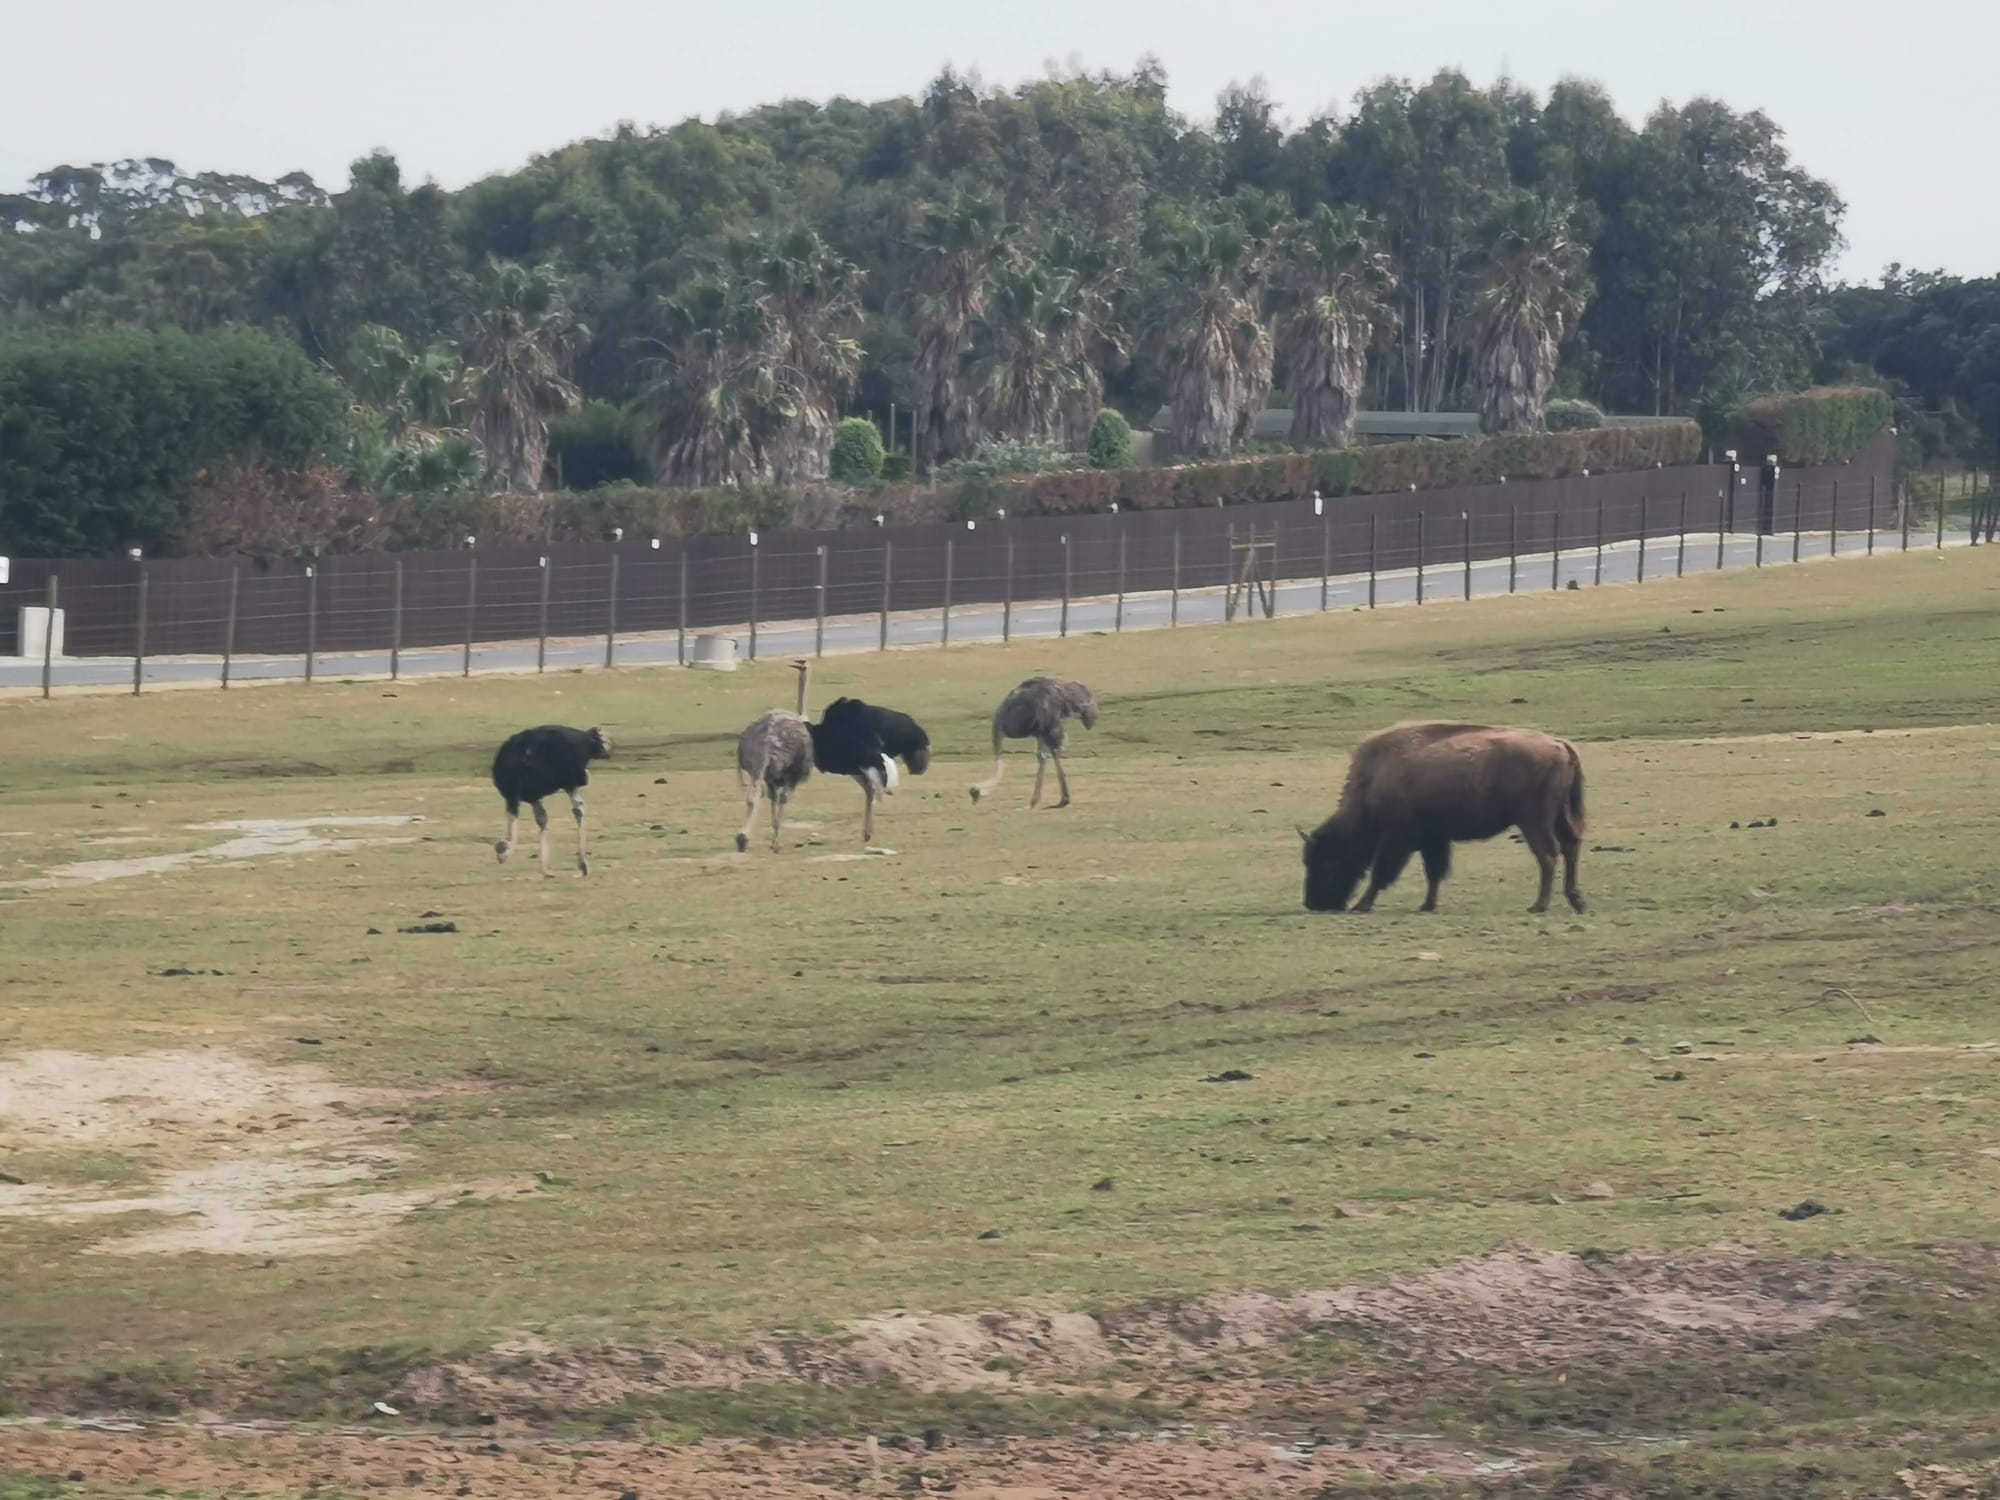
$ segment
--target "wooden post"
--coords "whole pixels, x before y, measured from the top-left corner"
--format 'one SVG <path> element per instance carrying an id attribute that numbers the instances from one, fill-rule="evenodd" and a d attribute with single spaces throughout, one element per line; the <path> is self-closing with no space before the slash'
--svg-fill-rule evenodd
<path id="1" fill-rule="evenodd" d="M 1728 531 L 1728 515 L 1733 506 L 1733 488 L 1735 482 L 1733 466 L 1728 483 L 1733 487 L 1726 507 L 1719 503 L 1717 519 L 1717 536 L 1715 568 L 1719 573 L 1725 566 L 1725 548 Z"/>
<path id="2" fill-rule="evenodd" d="M 609 562 L 609 583 L 605 653 L 605 666 L 608 670 L 615 665 L 615 653 L 617 622 L 617 611 L 621 566 L 621 555 L 614 545 Z"/>
<path id="3" fill-rule="evenodd" d="M 1906 553 L 1909 549 L 1910 525 L 1910 494 L 1907 482 L 1898 486 L 1898 512 L 1901 541 L 1901 551 Z"/>
<path id="4" fill-rule="evenodd" d="M 815 644 L 814 653 L 816 657 L 823 656 L 823 648 L 826 612 L 826 602 L 829 562 L 827 546 L 821 544 L 817 549 L 817 566 Z"/>
<path id="5" fill-rule="evenodd" d="M 1560 590 L 1560 527 L 1562 516 L 1562 507 L 1560 497 L 1552 515 L 1551 545 L 1552 549 L 1551 572 L 1551 590 Z M 1566 485 L 1563 490 L 1566 496 Z"/>
<path id="6" fill-rule="evenodd" d="M 469 552 L 468 584 L 462 669 L 462 676 L 469 678 L 476 612 L 477 552 Z"/>
<path id="7" fill-rule="evenodd" d="M 1871 475 L 1866 549 L 1866 555 L 1873 557 L 1875 549 L 1875 534 L 1878 524 L 1877 505 L 1878 495 L 1877 476 Z"/>
<path id="8" fill-rule="evenodd" d="M 686 543 L 683 539 L 678 564 L 678 595 L 677 663 L 684 666 L 687 660 L 686 643 L 688 624 L 688 602 L 690 563 Z"/>
<path id="9" fill-rule="evenodd" d="M 392 635 L 390 661 L 392 681 L 399 680 L 403 622 L 404 574 L 403 561 L 399 558 L 393 564 L 392 616 Z"/>
<path id="10" fill-rule="evenodd" d="M 1680 499 L 1676 570 L 1676 578 L 1684 576 L 1686 549 L 1687 493 L 1683 486 Z"/>
<path id="11" fill-rule="evenodd" d="M 537 672 L 541 674 L 545 670 L 549 604 L 552 570 L 549 557 L 545 555 L 539 558 L 540 578 L 540 592 L 538 626 Z"/>
<path id="12" fill-rule="evenodd" d="M 1940 551 L 1943 547 L 1945 527 L 1945 497 L 1943 479 L 1940 475 L 1936 525 L 1936 546 Z"/>
<path id="13" fill-rule="evenodd" d="M 1069 535 L 1065 534 L 1061 537 L 1063 564 L 1063 586 L 1059 627 L 1059 635 L 1066 638 L 1067 634 L 1071 585 L 1071 552 Z"/>
<path id="14" fill-rule="evenodd" d="M 1832 494 L 1830 510 L 1829 535 L 1830 556 L 1837 557 L 1838 551 L 1839 517 L 1838 513 L 1839 501 L 1839 483 L 1837 475 L 1832 482 Z"/>
<path id="15" fill-rule="evenodd" d="M 59 579 L 52 570 L 47 580 L 45 634 L 41 681 L 41 695 L 45 700 L 51 696 L 52 678 L 53 643 L 59 606 Z"/>
<path id="16" fill-rule="evenodd" d="M 1803 528 L 1803 480 L 1798 478 L 1795 482 L 1794 523 L 1792 538 L 1792 556 L 1791 560 L 1795 563 L 1799 561 L 1801 540 Z"/>
<path id="17" fill-rule="evenodd" d="M 1011 621 L 1014 566 L 1014 539 L 1010 530 L 1006 535 L 1003 592 L 1003 645 L 1011 642 Z"/>
<path id="18" fill-rule="evenodd" d="M 1179 518 L 1177 516 L 1172 539 L 1172 565 L 1170 603 L 1170 627 L 1177 627 L 1181 571 L 1181 557 L 1182 537 Z"/>
<path id="19" fill-rule="evenodd" d="M 1371 611 L 1377 607 L 1378 543 L 1379 525 L 1379 513 L 1373 513 L 1370 518 L 1369 557 L 1368 606 Z"/>
<path id="20" fill-rule="evenodd" d="M 133 691 L 135 695 L 141 692 L 142 686 L 148 616 L 149 570 L 142 564 L 139 570 L 133 675 Z"/>
<path id="21" fill-rule="evenodd" d="M 1646 546 L 1648 531 L 1648 496 L 1642 492 L 1641 505 L 1639 547 L 1636 582 L 1644 583 L 1646 574 Z"/>
<path id="22" fill-rule="evenodd" d="M 1604 503 L 1601 491 L 1596 502 L 1596 522 L 1594 586 L 1601 585 L 1604 538 Z"/>
<path id="23" fill-rule="evenodd" d="M 1509 595 L 1516 594 L 1518 579 L 1518 505 L 1510 506 L 1509 562 Z"/>
<path id="24" fill-rule="evenodd" d="M 232 567 L 228 596 L 221 678 L 221 684 L 224 690 L 229 689 L 232 670 L 234 645 L 238 613 L 238 604 L 240 581 L 240 567 Z"/>
<path id="25" fill-rule="evenodd" d="M 1330 512 L 1324 508 L 1324 502 L 1320 501 L 1322 508 L 1322 581 L 1320 601 L 1320 612 L 1326 612 L 1329 606 L 1330 582 L 1330 529 L 1331 519 Z"/>
<path id="26" fill-rule="evenodd" d="M 1122 633 L 1122 622 L 1125 604 L 1127 569 L 1127 537 L 1121 523 L 1118 538 L 1118 562 L 1117 595 L 1114 622 L 1114 633 Z"/>
<path id="27" fill-rule="evenodd" d="M 949 646 L 953 579 L 955 554 L 955 538 L 948 536 L 946 540 L 942 615 L 941 620 L 941 646 Z"/>
<path id="28" fill-rule="evenodd" d="M 304 668 L 304 680 L 310 684 L 314 679 L 318 617 L 317 601 L 318 581 L 317 554 L 315 560 L 307 569 L 308 600 L 307 611 L 307 641 Z"/>
<path id="29" fill-rule="evenodd" d="M 1419 510 L 1417 522 L 1416 603 L 1420 606 L 1425 603 L 1425 579 L 1426 527 L 1427 517 L 1426 512 Z"/>
<path id="30" fill-rule="evenodd" d="M 893 542 L 885 540 L 883 559 L 884 563 L 881 601 L 880 605 L 878 650 L 886 651 L 889 637 L 889 621 L 891 605 L 893 551 Z"/>
<path id="31" fill-rule="evenodd" d="M 1226 622 L 1233 620 L 1235 605 L 1235 587 L 1236 561 L 1234 537 L 1234 526 L 1232 521 L 1226 528 L 1226 563 L 1223 577 L 1225 586 L 1224 617 Z"/>
<path id="32" fill-rule="evenodd" d="M 1760 569 L 1763 565 L 1764 539 L 1763 521 L 1760 513 L 1755 534 L 1754 566 Z"/>
<path id="33" fill-rule="evenodd" d="M 750 547 L 749 642 L 748 657 L 753 662 L 757 659 L 759 623 L 760 548 L 753 536 Z"/>
<path id="34" fill-rule="evenodd" d="M 1470 601 L 1472 594 L 1472 561 L 1470 551 L 1470 532 L 1469 511 L 1462 511 L 1463 595 L 1464 600 Z"/>

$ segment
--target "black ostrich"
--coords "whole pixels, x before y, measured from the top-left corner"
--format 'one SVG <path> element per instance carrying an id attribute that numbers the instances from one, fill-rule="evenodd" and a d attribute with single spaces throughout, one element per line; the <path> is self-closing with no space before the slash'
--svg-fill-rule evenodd
<path id="1" fill-rule="evenodd" d="M 877 709 L 857 699 L 842 698 L 829 705 L 819 723 L 808 723 L 814 767 L 822 773 L 849 776 L 863 788 L 865 796 L 863 845 L 872 844 L 875 804 L 880 796 L 893 793 L 897 783 L 895 758 L 885 743 L 882 717 L 894 711 Z M 928 739 L 906 715 L 894 714 L 922 739 L 922 744 L 911 749 L 928 765 Z"/>
<path id="2" fill-rule="evenodd" d="M 545 725 L 516 733 L 503 743 L 493 761 L 492 781 L 506 802 L 507 820 L 505 837 L 494 845 L 497 858 L 503 864 L 513 850 L 521 803 L 531 805 L 540 834 L 540 864 L 545 877 L 552 876 L 547 815 L 542 800 L 559 790 L 570 798 L 578 834 L 577 864 L 581 875 L 589 875 L 585 805 L 580 790 L 589 783 L 589 763 L 612 755 L 612 740 L 598 728 L 583 730 L 557 725 Z"/>
<path id="3" fill-rule="evenodd" d="M 897 710 L 861 703 L 857 700 L 841 698 L 828 708 L 829 717 L 844 705 L 855 705 L 866 714 L 880 739 L 883 752 L 890 757 L 901 760 L 912 775 L 922 776 L 928 769 L 931 749 L 929 736 L 919 723 L 910 716 Z"/>

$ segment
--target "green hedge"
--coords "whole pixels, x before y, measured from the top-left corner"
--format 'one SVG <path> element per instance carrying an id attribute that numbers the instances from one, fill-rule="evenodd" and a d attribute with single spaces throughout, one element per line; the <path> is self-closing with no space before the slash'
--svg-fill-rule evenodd
<path id="1" fill-rule="evenodd" d="M 886 484 L 859 492 L 830 485 L 798 490 L 756 489 L 675 490 L 614 486 L 579 494 L 442 498 L 409 514 L 424 518 L 402 546 L 446 545 L 455 533 L 524 540 L 597 539 L 622 526 L 629 536 L 681 536 L 725 531 L 866 524 L 876 515 L 901 523 L 982 518 L 1003 507 L 1013 517 L 1101 512 L 1114 502 L 1127 509 L 1155 509 L 1292 499 L 1318 492 L 1328 497 L 1542 478 L 1688 464 L 1700 460 L 1700 430 L 1692 423 L 1386 444 L 1341 450 L 1293 452 L 1175 466 L 1104 471 L 1081 468 L 1031 475 L 979 479 L 962 485 Z"/>
<path id="2" fill-rule="evenodd" d="M 1882 390 L 1865 387 L 1828 387 L 1792 394 L 1767 396 L 1749 403 L 1737 415 L 1730 431 L 1741 461 L 1753 465 L 1774 452 L 1785 465 L 1840 462 L 1853 457 L 1894 422 L 1892 399 Z"/>

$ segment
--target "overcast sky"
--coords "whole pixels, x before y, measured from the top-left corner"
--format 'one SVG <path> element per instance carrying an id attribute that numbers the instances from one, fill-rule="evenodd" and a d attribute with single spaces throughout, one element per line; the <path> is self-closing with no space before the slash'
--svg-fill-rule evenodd
<path id="1" fill-rule="evenodd" d="M 1166 65 L 1176 107 L 1206 119 L 1221 87 L 1260 74 L 1294 122 L 1347 105 L 1357 89 L 1385 73 L 1419 77 L 1455 65 L 1483 84 L 1504 74 L 1541 91 L 1566 74 L 1598 80 L 1633 120 L 1660 101 L 1707 95 L 1769 112 L 1787 133 L 1795 160 L 1832 181 L 1849 205 L 1842 273 L 1870 280 L 1890 261 L 1970 275 L 2000 274 L 2000 199 L 1990 175 L 2000 116 L 1991 70 L 2000 49 L 2000 6 L 1989 1 L 1695 0 L 1640 6 L 1625 0 L 1233 1 L 1217 6 L 1150 0 L 868 0 L 260 0 L 0 0 L 0 189 L 17 190 L 46 167 L 148 155 L 269 178 L 303 168 L 331 190 L 345 185 L 347 163 L 377 145 L 396 153 L 410 182 L 429 176 L 453 188 L 625 119 L 649 126 L 790 97 L 872 99 L 916 91 L 947 62 L 1007 85 L 1065 63 L 1122 70 L 1150 51 Z"/>

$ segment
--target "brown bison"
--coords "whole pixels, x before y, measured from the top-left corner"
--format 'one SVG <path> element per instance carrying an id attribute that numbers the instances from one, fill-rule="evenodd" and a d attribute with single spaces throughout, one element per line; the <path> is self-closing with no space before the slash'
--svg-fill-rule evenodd
<path id="1" fill-rule="evenodd" d="M 1583 773 L 1576 750 L 1569 742 L 1534 730 L 1456 723 L 1416 723 L 1396 726 L 1368 737 L 1355 748 L 1339 809 L 1311 834 L 1298 830 L 1304 842 L 1305 906 L 1312 911 L 1342 911 L 1365 873 L 1370 880 L 1354 911 L 1369 912 L 1379 893 L 1395 883 L 1412 855 L 1421 853 L 1429 886 L 1421 911 L 1435 911 L 1454 842 L 1487 839 L 1517 827 L 1540 868 L 1540 889 L 1532 913 L 1548 910 L 1558 852 L 1565 861 L 1564 894 L 1576 912 L 1586 908 L 1577 880 L 1577 862 L 1585 826 Z"/>

